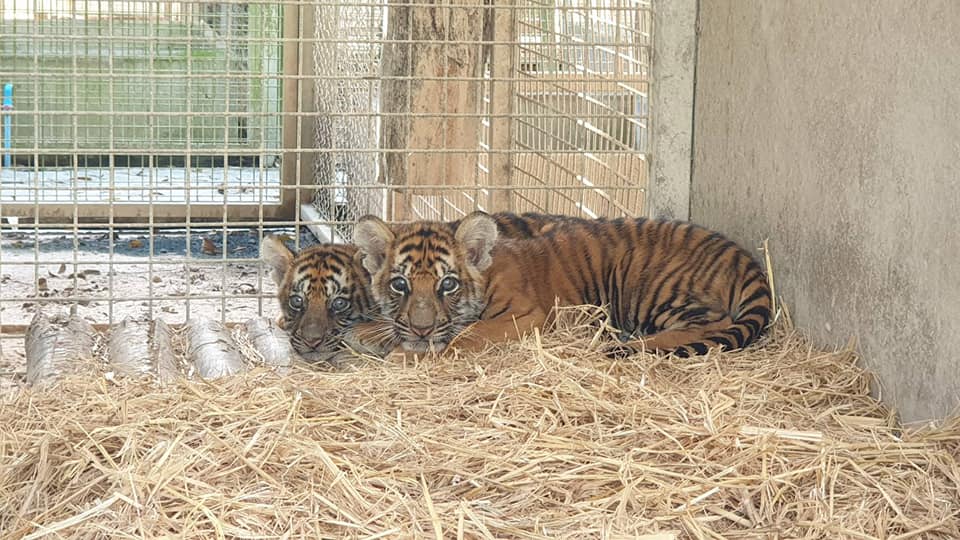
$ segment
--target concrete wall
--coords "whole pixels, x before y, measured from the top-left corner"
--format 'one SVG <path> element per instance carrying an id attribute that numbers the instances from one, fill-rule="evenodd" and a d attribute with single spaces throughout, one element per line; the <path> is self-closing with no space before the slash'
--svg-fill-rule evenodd
<path id="1" fill-rule="evenodd" d="M 787 301 L 798 326 L 826 346 L 857 337 L 866 366 L 879 374 L 883 398 L 898 407 L 904 421 L 941 417 L 956 409 L 960 393 L 960 31 L 960 5 L 958 1 L 712 0 L 701 2 L 696 86 L 691 219 L 725 231 L 751 247 L 769 236 L 778 290 Z"/>

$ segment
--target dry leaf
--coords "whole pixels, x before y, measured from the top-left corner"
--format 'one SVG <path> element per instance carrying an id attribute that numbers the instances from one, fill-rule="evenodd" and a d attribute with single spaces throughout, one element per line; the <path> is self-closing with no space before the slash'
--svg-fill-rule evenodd
<path id="1" fill-rule="evenodd" d="M 131 239 L 128 244 L 130 248 L 135 249 L 143 247 L 143 243 L 141 240 L 137 239 Z"/>
<path id="2" fill-rule="evenodd" d="M 209 255 L 218 255 L 219 251 L 215 244 L 209 239 L 204 238 L 202 244 L 202 253 Z"/>
<path id="3" fill-rule="evenodd" d="M 257 292 L 257 288 L 253 285 L 248 283 L 242 283 L 233 289 L 232 294 L 252 294 Z"/>

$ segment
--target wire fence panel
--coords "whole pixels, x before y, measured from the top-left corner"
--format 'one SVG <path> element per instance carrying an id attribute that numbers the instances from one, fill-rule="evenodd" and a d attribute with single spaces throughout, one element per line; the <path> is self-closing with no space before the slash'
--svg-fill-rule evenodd
<path id="1" fill-rule="evenodd" d="M 456 219 L 475 209 L 553 212 L 592 216 L 640 215 L 648 172 L 647 153 L 652 6 L 648 0 L 508 0 L 492 5 L 454 0 L 440 5 L 402 1 L 356 5 L 324 1 L 317 4 L 317 99 L 319 147 L 330 151 L 319 155 L 317 215 L 346 222 L 332 233 L 349 240 L 349 222 L 368 212 L 380 212 L 392 219 Z"/>
<path id="2" fill-rule="evenodd" d="M 649 90 L 653 10 L 649 0 L 450 0 L 440 3 L 394 0 L 358 1 L 194 2 L 47 0 L 0 0 L 0 85 L 5 88 L 0 147 L 0 346 L 4 359 L 21 354 L 23 329 L 38 310 L 73 310 L 95 323 L 113 324 L 127 317 L 161 318 L 176 324 L 198 313 L 232 322 L 276 311 L 274 286 L 258 264 L 259 239 L 267 232 L 288 234 L 297 248 L 319 241 L 350 241 L 355 219 L 372 212 L 393 220 L 458 218 L 475 209 L 549 212 L 591 216 L 639 215 L 643 210 L 648 171 Z"/>

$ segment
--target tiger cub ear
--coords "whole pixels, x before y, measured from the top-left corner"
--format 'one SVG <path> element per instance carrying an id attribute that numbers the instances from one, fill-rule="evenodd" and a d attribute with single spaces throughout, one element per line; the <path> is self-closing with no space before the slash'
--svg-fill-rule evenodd
<path id="1" fill-rule="evenodd" d="M 473 266 L 479 271 L 483 271 L 492 264 L 491 252 L 497 240 L 498 232 L 496 221 L 487 213 L 480 211 L 476 211 L 465 217 L 458 226 L 455 235 L 456 240 L 464 246 L 467 253 L 468 263 Z"/>
<path id="2" fill-rule="evenodd" d="M 290 267 L 295 256 L 293 252 L 289 249 L 279 237 L 272 235 L 267 235 L 262 240 L 260 245 L 261 253 L 261 262 L 267 266 L 273 279 L 278 286 L 282 285 L 283 279 L 287 271 Z"/>
<path id="3" fill-rule="evenodd" d="M 360 218 L 354 231 L 354 243 L 362 256 L 362 263 L 365 269 L 374 277 L 384 266 L 388 248 L 395 237 L 389 226 L 377 216 L 367 215 Z"/>

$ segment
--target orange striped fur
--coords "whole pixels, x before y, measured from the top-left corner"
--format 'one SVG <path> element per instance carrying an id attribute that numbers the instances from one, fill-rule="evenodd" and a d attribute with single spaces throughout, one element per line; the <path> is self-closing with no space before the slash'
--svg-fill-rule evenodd
<path id="1" fill-rule="evenodd" d="M 305 359 L 312 362 L 324 361 L 331 362 L 350 354 L 347 348 L 372 354 L 383 355 L 394 345 L 382 335 L 382 324 L 374 324 L 368 327 L 359 326 L 363 323 L 379 320 L 379 310 L 369 291 L 370 277 L 356 256 L 356 247 L 348 244 L 322 244 L 306 248 L 298 253 L 293 252 L 278 237 L 267 235 L 261 243 L 261 260 L 269 268 L 278 288 L 278 299 L 282 313 L 278 324 L 288 332 L 294 349 Z M 502 213 L 492 215 L 502 238 L 525 238 L 539 235 L 565 220 L 565 216 Z M 453 231 L 460 225 L 460 220 L 442 225 Z"/>
<path id="2" fill-rule="evenodd" d="M 342 343 L 349 329 L 355 325 L 370 319 L 369 314 L 378 312 L 369 292 L 369 277 L 356 256 L 357 251 L 354 245 L 321 244 L 309 247 L 295 254 L 276 236 L 266 236 L 261 243 L 261 261 L 271 269 L 271 274 L 278 287 L 278 300 L 282 313 L 278 323 L 290 336 L 291 345 L 306 360 L 312 362 L 336 362 L 340 354 L 347 353 Z"/>
<path id="3" fill-rule="evenodd" d="M 709 348 L 738 349 L 756 340 L 770 321 L 771 296 L 763 271 L 749 253 L 722 235 L 690 223 L 641 219 L 590 220 L 566 218 L 535 238 L 498 239 L 496 221 L 480 211 L 462 219 L 455 230 L 443 223 L 427 222 L 389 226 L 375 217 L 362 218 L 356 232 L 356 242 L 372 280 L 372 293 L 384 316 L 393 322 L 394 340 L 410 351 L 442 350 L 452 343 L 456 349 L 478 349 L 494 342 L 516 339 L 520 333 L 546 325 L 556 303 L 567 306 L 589 304 L 607 307 L 611 325 L 619 330 L 622 342 L 607 350 L 611 356 L 629 355 L 641 350 L 667 352 L 682 356 L 706 353 Z"/>

